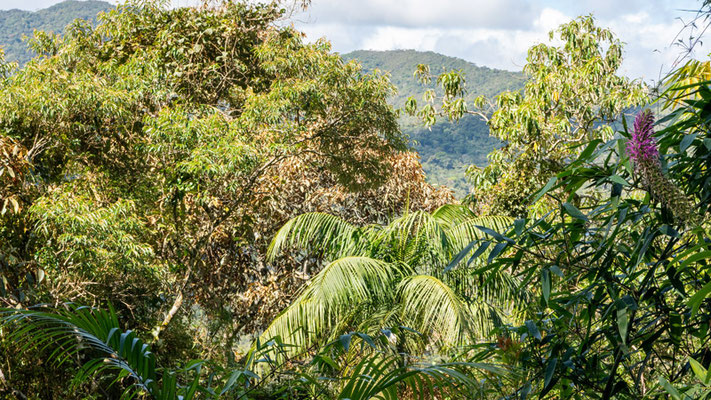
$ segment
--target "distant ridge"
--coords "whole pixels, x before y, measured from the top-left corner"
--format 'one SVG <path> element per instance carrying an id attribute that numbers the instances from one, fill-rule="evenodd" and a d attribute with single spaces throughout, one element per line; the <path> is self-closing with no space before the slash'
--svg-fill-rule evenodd
<path id="1" fill-rule="evenodd" d="M 466 76 L 468 93 L 468 98 L 472 99 L 479 95 L 492 97 L 505 90 L 516 90 L 522 87 L 524 80 L 523 73 L 494 69 L 478 65 L 460 58 L 443 55 L 431 51 L 399 50 L 378 51 L 372 50 L 358 50 L 342 55 L 343 59 L 350 60 L 355 59 L 359 60 L 366 70 L 379 69 L 390 73 L 392 82 L 398 87 L 399 93 L 397 98 L 402 100 L 402 105 L 407 97 L 411 95 L 422 94 L 425 89 L 413 78 L 413 73 L 417 64 L 428 64 L 433 74 L 448 70 L 462 70 Z"/>
<path id="2" fill-rule="evenodd" d="M 114 8 L 112 4 L 104 1 L 90 0 L 83 1 L 73 0 L 68 0 L 45 9 L 33 12 L 14 9 L 0 12 L 0 46 L 5 50 L 7 61 L 16 61 L 22 66 L 30 60 L 33 55 L 31 51 L 27 49 L 26 43 L 22 40 L 24 36 L 32 36 L 35 29 L 57 33 L 62 33 L 65 27 L 74 20 L 79 18 L 94 21 L 99 13 Z"/>
<path id="3" fill-rule="evenodd" d="M 341 55 L 346 60 L 358 60 L 368 72 L 377 69 L 389 73 L 391 80 L 398 89 L 398 94 L 391 100 L 396 107 L 403 107 L 406 99 L 411 95 L 420 103 L 425 90 L 436 85 L 434 81 L 430 87 L 422 87 L 413 76 L 417 64 L 428 64 L 432 73 L 436 74 L 445 70 L 462 70 L 465 75 L 467 92 L 466 97 L 470 104 L 475 97 L 482 95 L 492 98 L 504 91 L 521 89 L 526 79 L 522 73 L 494 69 L 483 67 L 459 58 L 442 55 L 431 51 L 399 50 L 383 51 L 359 50 Z M 458 123 L 451 123 L 442 119 L 430 130 L 423 128 L 419 121 L 412 118 L 403 118 L 401 124 L 403 131 L 408 134 L 415 143 L 414 147 L 420 155 L 422 163 L 429 180 L 433 183 L 447 185 L 455 189 L 457 195 L 462 196 L 466 194 L 469 187 L 465 179 L 465 168 L 471 164 L 486 165 L 486 155 L 500 143 L 489 135 L 488 127 L 484 122 L 473 116 L 467 116 Z"/>

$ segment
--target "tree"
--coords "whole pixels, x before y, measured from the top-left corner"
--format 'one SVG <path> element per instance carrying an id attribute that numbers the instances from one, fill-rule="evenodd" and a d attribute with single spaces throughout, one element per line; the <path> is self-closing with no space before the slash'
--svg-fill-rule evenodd
<path id="1" fill-rule="evenodd" d="M 510 219 L 502 217 L 477 217 L 465 206 L 447 205 L 430 214 L 420 211 L 406 213 L 386 226 L 372 225 L 357 227 L 337 217 L 319 213 L 304 214 L 291 220 L 280 229 L 269 248 L 269 255 L 272 259 L 294 246 L 326 260 L 326 264 L 303 289 L 289 307 L 280 314 L 261 335 L 265 340 L 275 337 L 294 346 L 294 351 L 301 351 L 313 344 L 334 340 L 345 331 L 353 330 L 369 333 L 405 326 L 424 335 L 423 345 L 447 348 L 456 347 L 487 335 L 489 331 L 503 320 L 512 320 L 513 300 L 525 298 L 525 289 L 519 297 L 517 282 L 502 271 L 488 275 L 479 275 L 456 269 L 464 257 L 481 257 L 482 251 L 472 255 L 471 247 L 465 248 L 472 240 L 485 237 L 493 229 L 503 229 L 511 223 Z M 400 347 L 413 349 L 413 344 L 394 336 Z M 464 249 L 463 255 L 450 264 L 450 259 Z"/>
<path id="2" fill-rule="evenodd" d="M 428 103 L 418 113 L 427 124 L 433 124 L 439 114 L 457 120 L 467 113 L 478 115 L 489 123 L 490 134 L 505 144 L 488 155 L 489 164 L 484 168 L 473 166 L 469 171 L 475 186 L 475 198 L 479 205 L 493 214 L 525 215 L 530 204 L 528 199 L 551 175 L 559 172 L 582 151 L 583 145 L 594 140 L 609 140 L 614 132 L 609 124 L 614 123 L 624 110 L 644 104 L 647 100 L 644 85 L 617 75 L 622 62 L 622 44 L 610 30 L 597 27 L 592 16 L 578 18 L 551 32 L 550 38 L 562 41 L 561 47 L 541 43 L 530 48 L 524 73 L 529 77 L 522 92 L 503 92 L 496 98 L 495 105 L 482 97 L 475 99 L 471 110 L 463 98 L 465 79 L 459 71 L 446 72 L 436 77 L 444 92 L 439 109 L 434 106 L 435 99 L 433 91 L 426 99 Z M 420 66 L 415 73 L 425 81 L 432 79 L 426 66 Z M 411 99 L 407 109 L 412 113 L 417 112 L 417 102 Z"/>
<path id="3" fill-rule="evenodd" d="M 271 312 L 270 306 L 260 315 L 259 290 L 270 291 L 275 269 L 291 273 L 290 266 L 267 266 L 259 252 L 265 239 L 300 208 L 284 210 L 279 201 L 296 201 L 306 210 L 319 207 L 318 196 L 326 187 L 337 200 L 330 204 L 371 223 L 402 207 L 409 194 L 418 207 L 434 208 L 452 196 L 425 184 L 417 158 L 404 152 L 406 142 L 397 125 L 397 114 L 386 101 L 394 89 L 384 75 L 364 73 L 356 62 L 343 62 L 326 41 L 305 45 L 299 32 L 276 24 L 283 14 L 278 4 L 256 5 L 228 2 L 209 7 L 171 9 L 163 2 L 135 1 L 100 16 L 98 27 L 75 21 L 62 36 L 38 32 L 30 43 L 37 56 L 19 71 L 2 62 L 0 89 L 0 206 L 6 210 L 0 218 L 0 302 L 15 307 L 41 302 L 60 303 L 67 299 L 95 306 L 108 302 L 115 305 L 118 313 L 141 331 L 154 333 L 155 349 L 169 358 L 202 352 L 217 353 L 234 363 L 232 345 L 240 333 L 258 329 Z M 390 171 L 407 169 L 415 178 L 403 189 Z"/>

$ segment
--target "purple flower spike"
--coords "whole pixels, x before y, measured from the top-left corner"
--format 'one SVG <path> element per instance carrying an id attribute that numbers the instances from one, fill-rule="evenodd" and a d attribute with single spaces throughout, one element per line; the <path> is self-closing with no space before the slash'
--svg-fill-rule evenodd
<path id="1" fill-rule="evenodd" d="M 659 152 L 656 141 L 653 135 L 654 116 L 648 109 L 637 115 L 634 124 L 634 131 L 627 145 L 627 152 L 634 165 L 635 172 L 653 196 L 669 209 L 682 223 L 687 224 L 695 223 L 696 217 L 692 204 L 680 189 L 663 173 L 659 159 Z"/>
<path id="2" fill-rule="evenodd" d="M 637 115 L 634 124 L 634 131 L 632 134 L 631 139 L 628 143 L 627 150 L 629 157 L 636 163 L 654 162 L 658 161 L 659 154 L 656 141 L 654 138 L 654 132 L 653 128 L 654 122 L 654 117 L 651 111 L 645 110 Z"/>

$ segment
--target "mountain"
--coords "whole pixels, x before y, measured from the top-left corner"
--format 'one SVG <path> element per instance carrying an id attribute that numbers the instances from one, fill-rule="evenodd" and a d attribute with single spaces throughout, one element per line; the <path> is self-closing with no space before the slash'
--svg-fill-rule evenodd
<path id="1" fill-rule="evenodd" d="M 498 140 L 489 136 L 488 126 L 476 116 L 466 116 L 457 123 L 453 123 L 441 118 L 431 129 L 424 128 L 419 121 L 411 117 L 403 117 L 401 123 L 403 131 L 408 134 L 413 142 L 413 146 L 420 155 L 423 166 L 429 181 L 436 184 L 443 184 L 453 188 L 458 196 L 464 196 L 469 189 L 465 177 L 465 170 L 470 164 L 487 165 L 486 155 L 499 144 Z M 392 82 L 398 89 L 398 93 L 392 100 L 394 107 L 403 107 L 407 98 L 412 95 L 420 103 L 425 90 L 436 87 L 435 81 L 427 87 L 420 84 L 413 76 L 417 64 L 428 64 L 433 75 L 446 70 L 462 70 L 465 76 L 467 92 L 465 96 L 469 104 L 476 96 L 483 95 L 492 98 L 503 91 L 522 89 L 525 79 L 523 73 L 498 70 L 480 66 L 462 59 L 446 56 L 432 52 L 422 52 L 410 50 L 376 51 L 359 50 L 341 56 L 347 60 L 357 59 L 368 72 L 377 69 L 389 73 Z"/>
<path id="2" fill-rule="evenodd" d="M 77 18 L 95 21 L 98 13 L 114 8 L 109 2 L 91 0 L 85 1 L 69 0 L 35 12 L 25 11 L 16 9 L 5 11 L 0 11 L 0 45 L 5 51 L 7 61 L 16 61 L 22 66 L 32 58 L 33 54 L 23 40 L 24 36 L 32 37 L 34 30 L 40 30 L 58 33 L 62 33 L 67 25 Z"/>

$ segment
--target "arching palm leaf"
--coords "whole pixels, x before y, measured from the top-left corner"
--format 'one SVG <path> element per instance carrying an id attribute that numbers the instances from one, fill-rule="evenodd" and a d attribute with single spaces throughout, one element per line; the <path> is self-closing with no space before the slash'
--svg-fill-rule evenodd
<path id="1" fill-rule="evenodd" d="M 476 383 L 461 364 L 447 364 L 419 367 L 398 366 L 398 357 L 381 356 L 375 354 L 360 361 L 355 367 L 337 397 L 338 399 L 361 400 L 373 399 L 396 400 L 400 398 L 400 391 L 408 388 L 413 395 L 409 398 L 426 399 L 436 398 L 436 395 L 459 395 L 463 398 L 476 387 Z M 479 367 L 479 365 L 471 364 L 467 366 Z M 490 366 L 485 366 L 490 370 Z"/>
<path id="2" fill-rule="evenodd" d="M 176 374 L 165 370 L 159 373 L 154 356 L 149 347 L 130 330 L 124 331 L 120 329 L 117 317 L 113 310 L 100 310 L 92 308 L 67 305 L 68 309 L 51 312 L 44 312 L 36 310 L 0 310 L 0 328 L 7 330 L 9 339 L 21 344 L 23 349 L 36 348 L 43 350 L 51 349 L 50 360 L 55 362 L 60 366 L 72 360 L 80 359 L 79 353 L 90 351 L 94 353 L 88 362 L 82 366 L 76 378 L 76 383 L 85 381 L 98 373 L 107 372 L 116 374 L 118 378 L 129 377 L 130 386 L 122 393 L 122 398 L 132 398 L 139 393 L 145 393 L 158 400 L 192 399 L 199 386 L 199 366 L 195 370 L 195 378 L 186 386 L 178 385 Z"/>
<path id="3" fill-rule="evenodd" d="M 317 274 L 293 303 L 273 321 L 260 337 L 267 339 L 278 337 L 294 346 L 293 353 L 302 350 L 309 345 L 319 332 L 322 335 L 330 333 L 337 324 L 352 311 L 365 304 L 383 303 L 401 276 L 409 273 L 404 265 L 392 264 L 366 257 L 345 257 L 332 262 Z"/>
<path id="4" fill-rule="evenodd" d="M 465 205 L 457 204 L 447 204 L 440 207 L 432 213 L 432 217 L 446 230 L 447 230 L 463 222 L 477 217 L 475 213 Z"/>
<path id="5" fill-rule="evenodd" d="M 396 259 L 415 267 L 427 260 L 427 256 L 432 256 L 442 263 L 448 256 L 446 250 L 449 246 L 448 239 L 443 228 L 432 215 L 423 211 L 416 211 L 402 216 L 394 221 L 383 230 L 378 246 L 385 246 L 388 250 L 393 252 Z"/>
<path id="6" fill-rule="evenodd" d="M 399 286 L 398 295 L 399 300 L 402 304 L 402 318 L 405 325 L 430 336 L 436 341 L 445 346 L 455 346 L 460 345 L 465 337 L 476 332 L 472 331 L 473 323 L 469 308 L 454 291 L 439 279 L 425 274 L 405 278 Z M 484 322 L 480 322 L 475 325 L 480 325 Z"/>
<path id="7" fill-rule="evenodd" d="M 367 241 L 360 241 L 359 229 L 339 217 L 323 213 L 306 213 L 291 219 L 280 229 L 270 244 L 267 255 L 269 260 L 273 259 L 287 248 L 292 247 L 318 252 L 331 259 L 335 259 L 351 255 L 360 255 L 362 249 L 359 245 Z"/>

